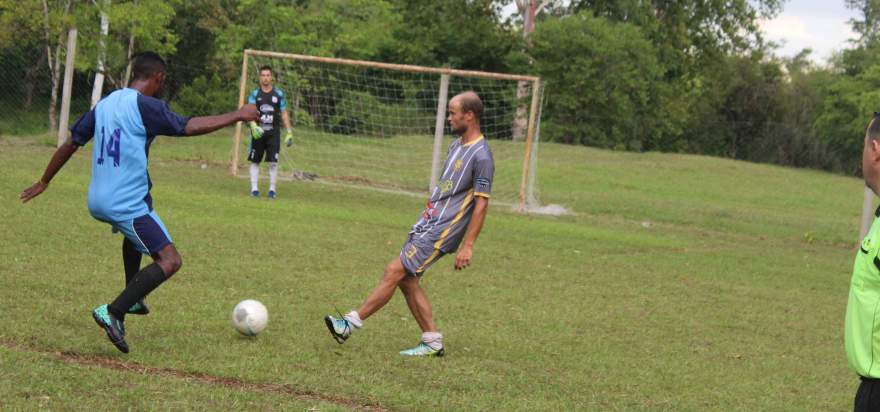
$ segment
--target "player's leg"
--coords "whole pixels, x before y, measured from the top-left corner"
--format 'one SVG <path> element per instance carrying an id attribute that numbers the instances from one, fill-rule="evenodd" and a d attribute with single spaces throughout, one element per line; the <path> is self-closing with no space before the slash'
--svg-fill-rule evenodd
<path id="1" fill-rule="evenodd" d="M 278 173 L 278 160 L 280 149 L 280 133 L 274 133 L 267 138 L 266 145 L 266 161 L 268 165 L 269 181 L 270 179 L 268 197 L 274 199 L 276 195 L 276 188 Z"/>
<path id="2" fill-rule="evenodd" d="M 113 303 L 110 304 L 110 311 L 116 316 L 124 319 L 124 311 L 145 297 L 153 290 L 179 270 L 182 264 L 182 259 L 172 242 L 162 221 L 155 212 L 151 213 L 134 219 L 131 224 L 131 231 L 126 230 L 122 231 L 136 244 L 140 242 L 140 250 L 150 254 L 154 262 L 140 270 Z"/>
<path id="3" fill-rule="evenodd" d="M 401 263 L 399 258 L 395 258 L 387 265 L 382 278 L 379 283 L 368 296 L 366 300 L 362 303 L 358 310 L 351 311 L 340 319 L 335 318 L 332 316 L 326 316 L 324 320 L 331 334 L 338 343 L 343 343 L 350 335 L 354 329 L 362 327 L 362 321 L 370 316 L 386 304 L 392 297 L 401 279 L 405 277 L 406 273 Z"/>
<path id="4" fill-rule="evenodd" d="M 436 332 L 437 330 L 433 320 L 431 305 L 424 291 L 420 285 L 420 278 L 413 276 L 407 276 L 398 284 L 404 296 L 410 311 L 413 315 L 422 331 L 425 332 Z"/>
<path id="5" fill-rule="evenodd" d="M 128 238 L 123 236 L 122 252 L 125 275 L 125 284 L 129 284 L 135 274 L 139 271 L 143 255 Z"/>
<path id="6" fill-rule="evenodd" d="M 410 266 L 414 267 L 406 277 L 400 281 L 399 286 L 410 310 L 423 332 L 419 344 L 413 348 L 399 352 L 402 356 L 444 356 L 443 337 L 434 324 L 431 306 L 426 294 L 420 284 L 421 274 L 445 253 L 437 249 L 433 249 L 433 245 L 424 245 L 415 249 L 409 248 L 401 257 L 405 262 L 410 261 Z"/>
<path id="7" fill-rule="evenodd" d="M 127 237 L 123 236 L 122 254 L 126 280 L 125 283 L 127 285 L 139 271 L 143 255 Z M 135 303 L 132 307 L 128 309 L 127 313 L 132 314 L 145 315 L 149 313 L 149 309 L 142 300 Z"/>
<path id="8" fill-rule="evenodd" d="M 146 215 L 124 222 L 118 222 L 113 225 L 124 234 L 141 253 L 149 253 L 154 258 L 154 262 L 138 271 L 120 294 L 112 303 L 99 306 L 93 312 L 93 316 L 98 325 L 102 327 L 111 341 L 120 351 L 127 353 L 129 349 L 125 340 L 124 319 L 127 312 L 135 303 L 141 300 L 179 269 L 181 260 L 162 221 L 154 211 Z"/>
<path id="9" fill-rule="evenodd" d="M 260 170 L 259 165 L 263 158 L 266 146 L 265 139 L 261 138 L 261 139 L 251 139 L 250 149 L 248 155 L 248 161 L 251 162 L 249 172 L 250 172 L 251 194 L 254 198 L 259 196 L 258 182 Z"/>
<path id="10" fill-rule="evenodd" d="M 361 320 L 365 320 L 381 308 L 390 301 L 401 280 L 406 276 L 406 272 L 399 258 L 394 258 L 387 264 L 382 277 L 378 284 L 368 296 L 358 309 L 357 312 Z"/>

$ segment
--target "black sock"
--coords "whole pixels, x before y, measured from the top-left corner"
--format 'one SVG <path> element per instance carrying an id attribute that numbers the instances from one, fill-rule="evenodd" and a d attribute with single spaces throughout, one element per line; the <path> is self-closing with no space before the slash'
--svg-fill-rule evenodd
<path id="1" fill-rule="evenodd" d="M 167 279 L 160 266 L 154 262 L 138 272 L 122 292 L 109 306 L 109 311 L 118 319 L 123 320 L 126 313 L 131 306 L 138 301 L 146 296 Z"/>
<path id="2" fill-rule="evenodd" d="M 142 258 L 142 253 L 136 249 L 133 243 L 129 239 L 124 237 L 122 248 L 122 252 L 125 274 L 125 283 L 126 285 L 131 282 L 135 275 L 139 272 Z"/>

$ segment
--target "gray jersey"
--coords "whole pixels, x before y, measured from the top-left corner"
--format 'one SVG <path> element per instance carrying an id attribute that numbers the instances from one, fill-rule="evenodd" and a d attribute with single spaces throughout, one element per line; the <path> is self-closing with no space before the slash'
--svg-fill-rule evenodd
<path id="1" fill-rule="evenodd" d="M 434 188 L 420 219 L 414 224 L 410 233 L 413 239 L 422 242 L 430 242 L 434 244 L 434 249 L 438 249 L 445 253 L 456 251 L 471 219 L 475 196 L 490 197 L 494 171 L 494 160 L 487 142 L 482 136 L 469 144 L 462 144 L 459 138 L 450 144 L 438 186 Z"/>

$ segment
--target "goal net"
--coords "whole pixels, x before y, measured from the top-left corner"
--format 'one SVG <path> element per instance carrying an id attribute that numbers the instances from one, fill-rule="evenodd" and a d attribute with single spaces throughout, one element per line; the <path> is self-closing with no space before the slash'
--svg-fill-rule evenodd
<path id="1" fill-rule="evenodd" d="M 541 94 L 540 79 L 535 77 L 328 58 L 251 50 L 245 50 L 240 87 L 240 104 L 244 104 L 247 95 L 259 87 L 259 67 L 271 66 L 275 78 L 274 87 L 284 92 L 294 136 L 294 145 L 289 148 L 282 146 L 279 162 L 280 175 L 287 178 L 356 185 L 415 193 L 427 193 L 435 184 L 446 155 L 446 149 L 453 139 L 446 117 L 446 102 L 461 91 L 474 90 L 485 104 L 480 126 L 492 149 L 496 166 L 492 200 L 510 204 L 524 211 L 539 204 L 536 180 Z M 245 166 L 250 138 L 247 126 L 236 126 L 231 169 L 235 176 Z"/>

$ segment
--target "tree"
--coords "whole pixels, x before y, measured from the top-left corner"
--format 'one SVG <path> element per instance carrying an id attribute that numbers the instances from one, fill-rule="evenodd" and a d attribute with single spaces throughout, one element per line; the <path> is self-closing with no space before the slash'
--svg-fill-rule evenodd
<path id="1" fill-rule="evenodd" d="M 519 14 L 523 20 L 522 28 L 523 38 L 526 44 L 529 44 L 528 36 L 534 31 L 537 17 L 545 8 L 551 4 L 552 0 L 514 0 Z M 513 130 L 513 140 L 520 140 L 524 138 L 528 120 L 526 116 L 527 112 L 526 105 L 523 103 L 518 105 L 514 121 Z M 518 83 L 517 92 L 517 101 L 522 102 L 529 101 L 526 99 L 529 88 L 529 83 L 522 81 Z"/>
<path id="2" fill-rule="evenodd" d="M 845 0 L 846 7 L 850 9 L 857 10 L 860 14 L 860 18 L 853 18 L 849 20 L 854 32 L 860 36 L 856 40 L 858 44 L 863 45 L 876 42 L 880 33 L 880 0 Z"/>
<path id="3" fill-rule="evenodd" d="M 690 71 L 694 65 L 709 63 L 729 52 L 741 52 L 763 43 L 757 22 L 759 18 L 771 18 L 780 11 L 784 0 L 687 0 L 677 1 L 655 0 L 575 0 L 570 5 L 572 12 L 590 11 L 596 16 L 602 16 L 614 21 L 624 22 L 642 27 L 645 33 L 660 50 L 660 60 L 673 76 L 684 74 Z"/>
<path id="4" fill-rule="evenodd" d="M 104 73 L 110 84 L 121 86 L 126 84 L 128 80 L 125 76 L 129 61 L 128 57 L 135 51 L 154 51 L 167 58 L 175 54 L 178 38 L 170 25 L 174 12 L 172 4 L 164 0 L 115 0 L 108 6 L 102 6 L 110 26 L 103 46 L 101 46 L 101 10 L 96 7 L 81 7 L 77 9 L 76 19 L 81 41 L 78 46 L 77 69 L 83 72 L 96 70 L 95 63 L 103 48 L 105 54 L 104 65 Z"/>
<path id="5" fill-rule="evenodd" d="M 23 86 L 24 98 L 19 104 L 26 109 L 30 107 L 41 82 L 50 81 L 50 100 L 48 109 L 49 131 L 55 130 L 57 98 L 60 85 L 61 59 L 65 46 L 67 30 L 72 23 L 70 15 L 72 1 L 66 0 L 31 2 L 23 2 L 7 0 L 0 0 L 0 23 L 4 28 L 0 33 L 0 51 L 6 50 L 10 52 L 10 59 L 4 59 L 3 70 L 13 74 L 12 78 L 15 84 L 2 87 L 8 92 Z M 44 66 L 49 68 L 48 78 L 41 76 Z"/>
<path id="6" fill-rule="evenodd" d="M 48 112 L 49 128 L 50 131 L 57 130 L 56 117 L 56 110 L 60 85 L 61 63 L 61 53 L 66 41 L 66 30 L 64 20 L 69 16 L 71 4 L 71 0 L 64 1 L 63 8 L 53 7 L 51 13 L 47 0 L 42 1 L 43 9 L 44 27 L 46 43 L 46 56 L 50 71 L 51 83 L 50 99 Z"/>
<path id="7" fill-rule="evenodd" d="M 638 27 L 595 17 L 590 13 L 581 13 L 574 15 L 545 21 L 532 35 L 533 45 L 529 52 L 535 63 L 535 70 L 553 90 L 547 100 L 542 121 L 543 136 L 548 140 L 610 148 L 642 149 L 649 136 L 662 132 L 655 127 L 661 127 L 653 104 L 660 94 L 662 70 L 658 63 L 653 46 Z"/>

